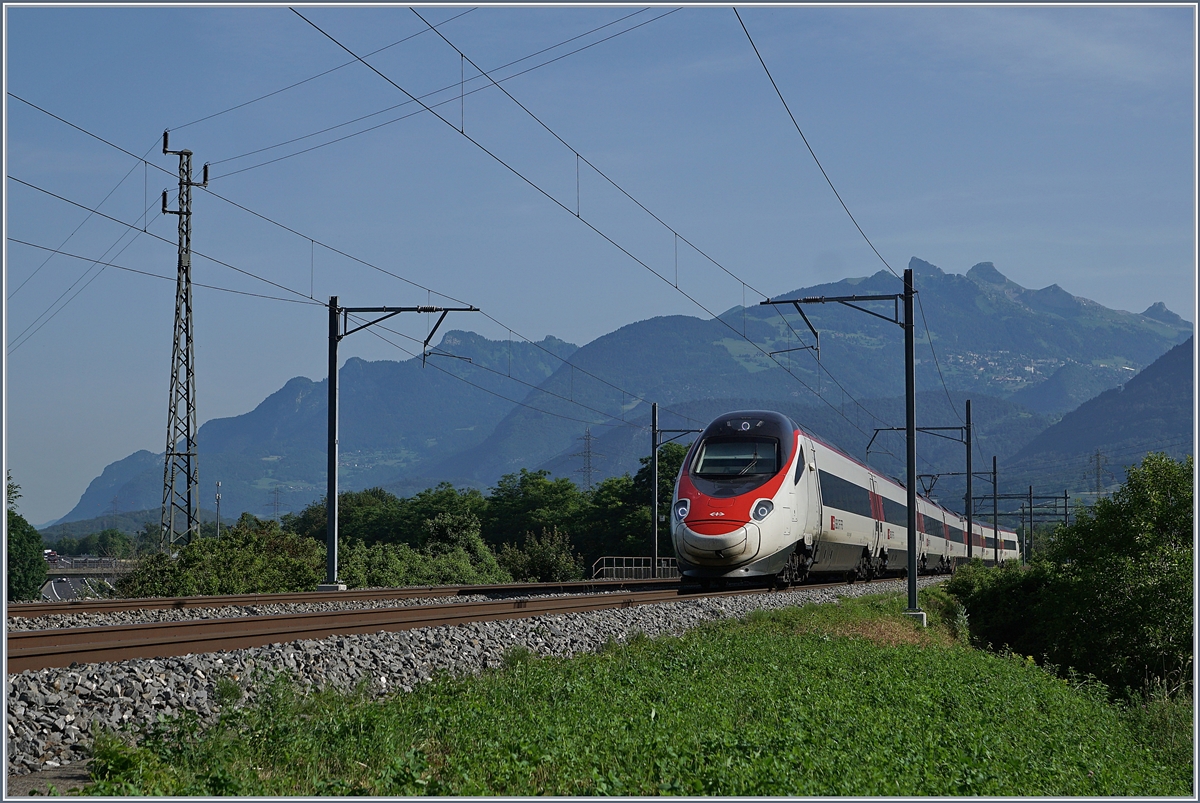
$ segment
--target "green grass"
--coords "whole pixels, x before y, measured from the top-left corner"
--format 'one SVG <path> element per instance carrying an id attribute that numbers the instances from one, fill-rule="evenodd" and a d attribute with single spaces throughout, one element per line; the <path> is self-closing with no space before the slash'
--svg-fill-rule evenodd
<path id="1" fill-rule="evenodd" d="M 475 678 L 441 678 L 410 693 L 375 701 L 362 693 L 301 695 L 282 677 L 264 686 L 254 707 L 227 710 L 217 725 L 203 731 L 187 720 L 164 723 L 136 735 L 108 735 L 97 738 L 89 794 L 216 795 L 489 795 L 676 794 L 703 795 L 1190 795 L 1190 703 L 1186 720 L 1187 752 L 1157 753 L 1150 710 L 1136 714 L 1108 703 L 1103 687 L 1059 681 L 1025 658 L 996 656 L 964 647 L 949 627 L 958 607 L 944 592 L 932 591 L 921 600 L 936 625 L 922 631 L 901 615 L 905 602 L 899 594 L 752 615 L 743 621 L 715 623 L 678 638 L 641 639 L 569 660 L 537 658 L 519 649 L 507 654 L 504 668 Z"/>

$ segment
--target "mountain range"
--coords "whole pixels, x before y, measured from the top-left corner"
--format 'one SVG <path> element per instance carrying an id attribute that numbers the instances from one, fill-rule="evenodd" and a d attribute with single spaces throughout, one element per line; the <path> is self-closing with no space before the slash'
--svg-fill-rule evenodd
<path id="1" fill-rule="evenodd" d="M 808 327 L 790 307 L 736 306 L 714 319 L 669 315 L 626 325 L 581 347 L 550 337 L 537 343 L 492 341 L 470 332 L 448 331 L 424 368 L 419 358 L 402 362 L 348 359 L 340 370 L 340 484 L 343 490 L 381 485 L 404 496 L 441 481 L 486 488 L 507 472 L 543 468 L 583 483 L 637 468 L 637 459 L 650 451 L 650 402 L 658 402 L 663 429 L 696 429 L 721 412 L 737 407 L 770 407 L 787 413 L 816 434 L 860 456 L 875 428 L 903 424 L 903 337 L 899 326 L 841 305 L 805 305 L 805 313 L 820 335 L 820 350 L 784 351 L 816 344 Z M 1120 385 L 1192 334 L 1192 326 L 1159 303 L 1140 314 L 1109 309 L 1055 286 L 1029 290 L 1004 277 L 991 263 L 979 263 L 962 276 L 912 258 L 919 303 L 916 317 L 918 426 L 958 426 L 965 399 L 972 398 L 977 443 L 1005 461 L 1033 447 L 1042 432 L 1087 399 Z M 301 508 L 324 495 L 326 383 L 297 376 L 245 415 L 207 421 L 197 435 L 202 490 L 221 480 L 225 510 L 267 515 Z M 163 457 L 142 450 L 109 465 L 61 522 L 123 512 L 156 508 L 161 502 Z M 884 270 L 871 276 L 798 289 L 777 298 L 898 293 L 902 288 L 898 278 Z M 872 448 L 871 463 L 896 474 L 904 448 L 896 433 L 881 433 Z M 942 462 L 961 463 L 961 445 L 923 437 L 920 448 L 925 470 Z M 894 307 L 889 303 L 872 307 L 889 317 Z"/>
<path id="2" fill-rule="evenodd" d="M 1045 483 L 1047 477 L 1062 473 L 1062 466 L 1070 466 L 1082 475 L 1081 485 L 1102 490 L 1123 479 L 1125 466 L 1137 462 L 1147 450 L 1161 451 L 1178 460 L 1194 451 L 1193 413 L 1194 409 L 1194 337 L 1169 351 L 1122 386 L 1105 390 L 1066 415 L 1016 452 L 1008 462 L 1007 471 L 1013 478 L 1030 484 Z"/>

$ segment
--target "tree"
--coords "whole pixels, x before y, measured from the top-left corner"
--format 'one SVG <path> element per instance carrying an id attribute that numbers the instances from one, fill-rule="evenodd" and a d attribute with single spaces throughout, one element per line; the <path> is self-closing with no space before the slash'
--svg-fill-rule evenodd
<path id="1" fill-rule="evenodd" d="M 380 543 L 367 544 L 360 540 L 349 540 L 340 554 L 339 575 L 348 587 L 391 587 L 416 585 L 479 584 L 509 582 L 512 578 L 499 564 L 495 555 L 480 536 L 478 520 L 471 514 L 440 513 L 432 519 L 426 520 L 424 543 L 421 549 L 415 549 L 408 544 Z"/>
<path id="2" fill-rule="evenodd" d="M 658 465 L 658 510 L 659 522 L 670 522 L 670 509 L 676 481 L 678 477 L 689 447 L 676 442 L 669 442 L 660 447 Z M 640 458 L 641 467 L 633 479 L 634 493 L 646 507 L 646 542 L 649 543 L 651 522 L 649 514 L 652 469 L 651 456 Z M 672 555 L 673 550 L 669 527 L 660 524 L 658 550 L 660 556 Z"/>
<path id="3" fill-rule="evenodd" d="M 411 497 L 403 500 L 401 528 L 406 532 L 415 535 L 427 533 L 427 522 L 437 519 L 439 515 L 446 514 L 459 517 L 469 516 L 475 520 L 475 529 L 479 530 L 488 502 L 478 489 L 470 488 L 459 490 L 449 483 L 443 482 L 434 488 L 423 490 Z M 421 538 L 414 538 L 415 542 Z"/>
<path id="4" fill-rule="evenodd" d="M 597 558 L 606 555 L 648 555 L 650 550 L 650 522 L 648 497 L 641 497 L 637 492 L 634 479 L 627 474 L 607 478 L 595 486 L 589 496 L 589 503 L 583 514 L 585 524 L 584 533 L 576 540 L 582 550 L 585 567 L 590 567 Z"/>
<path id="5" fill-rule="evenodd" d="M 566 478 L 551 480 L 547 470 L 531 472 L 522 468 L 520 473 L 504 475 L 497 483 L 489 497 L 483 521 L 483 534 L 486 541 L 493 545 L 514 541 L 529 532 L 557 529 L 572 536 L 578 532 L 587 499 L 572 481 Z"/>
<path id="6" fill-rule="evenodd" d="M 358 540 L 367 543 L 405 543 L 417 548 L 425 537 L 425 523 L 443 513 L 460 515 L 468 513 L 480 519 L 487 502 L 477 489 L 458 490 L 448 483 L 441 483 L 436 488 L 424 490 L 410 498 L 400 498 L 381 488 L 339 493 L 338 528 L 340 541 Z M 322 542 L 326 541 L 327 517 L 326 502 L 323 498 L 307 506 L 300 514 L 285 514 L 282 519 L 283 528 Z"/>
<path id="7" fill-rule="evenodd" d="M 11 470 L 8 470 L 6 478 L 7 482 L 6 488 L 7 508 L 16 510 L 16 500 L 22 496 L 20 492 L 20 486 L 12 479 Z"/>
<path id="8" fill-rule="evenodd" d="M 132 557 L 134 550 L 134 542 L 129 536 L 117 529 L 109 528 L 96 534 L 96 545 L 95 552 L 99 557 L 116 558 L 122 559 Z"/>
<path id="9" fill-rule="evenodd" d="M 19 487 L 8 472 L 7 477 L 7 524 L 5 548 L 7 563 L 7 599 L 11 601 L 40 600 L 40 591 L 46 580 L 47 571 L 40 534 L 16 510 L 16 501 L 20 496 Z"/>

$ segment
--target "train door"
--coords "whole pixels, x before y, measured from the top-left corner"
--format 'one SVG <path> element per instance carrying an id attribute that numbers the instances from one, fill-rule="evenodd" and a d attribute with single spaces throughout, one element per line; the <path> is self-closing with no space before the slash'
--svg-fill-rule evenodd
<path id="1" fill-rule="evenodd" d="M 868 548 L 872 561 L 878 556 L 883 537 L 884 515 L 883 500 L 877 489 L 876 478 L 871 475 L 869 479 L 870 502 L 873 524 L 873 531 L 868 540 Z"/>
<path id="2" fill-rule="evenodd" d="M 800 506 L 805 504 L 804 488 L 797 487 L 801 480 L 800 470 L 802 462 L 806 459 L 806 455 L 801 444 L 796 457 L 796 465 L 794 473 L 795 481 L 791 483 L 785 482 L 783 486 L 785 490 L 784 503 L 786 507 L 784 514 L 791 520 L 784 527 L 784 540 L 789 543 L 793 540 L 804 540 L 803 523 L 800 519 Z"/>
<path id="3" fill-rule="evenodd" d="M 806 462 L 800 467 L 796 504 L 803 509 L 803 522 L 801 536 L 814 555 L 823 530 L 823 511 L 817 471 L 816 453 L 812 441 L 806 437 L 802 437 L 803 458 Z"/>

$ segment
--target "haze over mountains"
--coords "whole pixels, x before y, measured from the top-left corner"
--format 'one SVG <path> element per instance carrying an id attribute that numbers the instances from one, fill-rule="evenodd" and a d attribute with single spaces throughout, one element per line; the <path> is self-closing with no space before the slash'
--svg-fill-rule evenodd
<path id="1" fill-rule="evenodd" d="M 470 332 L 448 331 L 428 363 L 348 359 L 341 370 L 341 488 L 381 486 L 405 495 L 442 481 L 487 488 L 505 473 L 544 467 L 583 484 L 583 433 L 592 434 L 592 480 L 637 468 L 637 458 L 649 453 L 650 402 L 658 402 L 662 429 L 701 428 L 712 416 L 735 407 L 773 407 L 791 415 L 804 427 L 860 457 L 875 427 L 903 425 L 903 356 L 901 327 L 841 305 L 806 305 L 805 312 L 820 335 L 820 365 L 812 350 L 779 353 L 815 342 L 804 321 L 789 307 L 735 307 L 713 320 L 671 315 L 630 324 L 580 347 L 550 337 L 537 344 L 492 341 Z M 1192 326 L 1158 303 L 1140 314 L 1108 309 L 1056 286 L 1029 290 L 1005 278 L 991 263 L 980 263 L 961 276 L 912 258 L 918 295 L 917 340 L 918 426 L 956 426 L 966 398 L 972 398 L 977 441 L 986 453 L 1026 460 L 1046 427 L 1096 394 L 1131 380 L 1140 370 L 1192 335 Z M 245 415 L 208 421 L 197 434 L 202 505 L 209 509 L 215 481 L 221 480 L 224 515 L 248 511 L 261 516 L 300 508 L 324 495 L 326 384 L 297 376 Z M 142 450 L 108 466 L 61 522 L 157 507 L 161 504 L 163 457 Z M 900 280 L 883 271 L 872 276 L 794 290 L 776 298 L 900 292 Z M 921 441 L 922 470 L 960 470 L 962 445 Z M 872 448 L 871 463 L 895 474 L 887 450 L 903 455 L 901 442 L 884 433 Z M 1190 408 L 1192 381 L 1163 380 Z M 872 306 L 891 316 L 891 303 Z"/>

